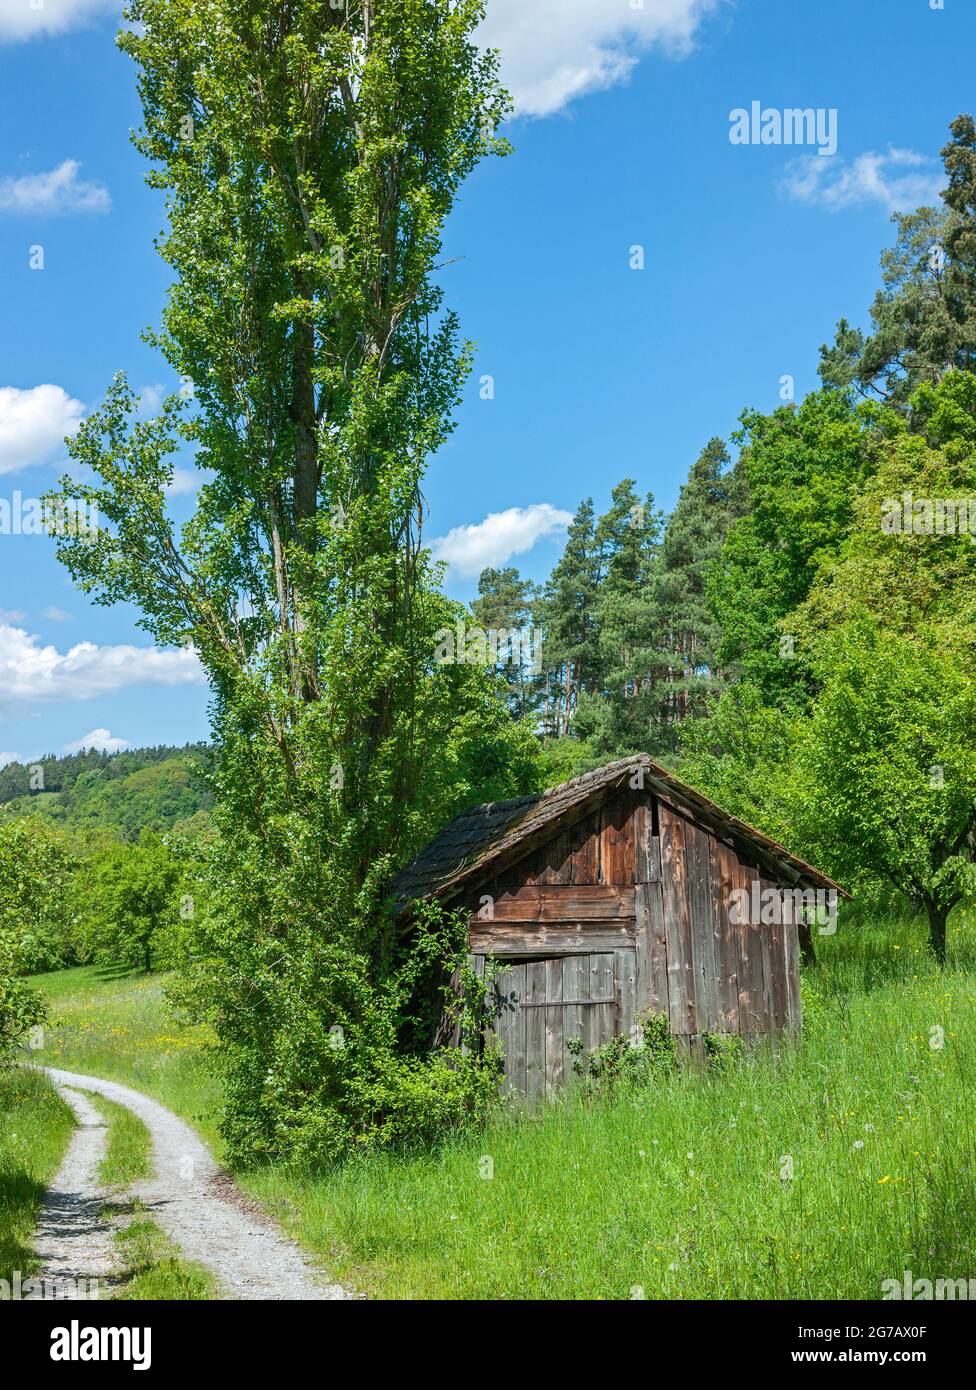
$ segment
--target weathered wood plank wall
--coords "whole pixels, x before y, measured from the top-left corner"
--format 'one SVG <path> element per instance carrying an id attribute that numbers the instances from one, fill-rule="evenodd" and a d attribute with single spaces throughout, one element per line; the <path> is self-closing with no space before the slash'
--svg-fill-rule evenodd
<path id="1" fill-rule="evenodd" d="M 472 952 L 519 957 L 499 978 L 501 1006 L 497 1029 L 504 1046 L 523 1058 L 506 1084 L 533 1097 L 552 1089 L 571 1073 L 572 1060 L 565 1043 L 574 1035 L 593 1048 L 615 1033 L 627 1034 L 643 1010 L 667 1013 L 673 1033 L 700 1047 L 701 1032 L 740 1033 L 746 1038 L 800 1029 L 798 928 L 793 924 L 763 925 L 731 922 L 728 908 L 733 890 L 774 887 L 761 872 L 665 797 L 625 790 L 504 870 L 468 903 Z"/>

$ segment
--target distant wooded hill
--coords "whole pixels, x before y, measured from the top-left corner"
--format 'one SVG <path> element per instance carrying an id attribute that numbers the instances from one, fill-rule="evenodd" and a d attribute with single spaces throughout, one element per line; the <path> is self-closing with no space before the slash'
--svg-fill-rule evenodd
<path id="1" fill-rule="evenodd" d="M 93 750 L 62 756 L 48 755 L 28 764 L 13 763 L 0 770 L 0 816 L 43 814 L 71 829 L 104 828 L 126 837 L 136 837 L 143 829 L 164 830 L 192 820 L 196 828 L 206 823 L 212 800 L 199 775 L 210 755 L 207 745 L 198 744 L 181 747 L 161 746 L 110 754 Z"/>

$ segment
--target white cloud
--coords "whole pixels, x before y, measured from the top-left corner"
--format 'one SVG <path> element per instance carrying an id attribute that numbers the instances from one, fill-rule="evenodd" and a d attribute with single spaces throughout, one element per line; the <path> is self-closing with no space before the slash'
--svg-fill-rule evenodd
<path id="1" fill-rule="evenodd" d="M 12 763 L 20 762 L 21 758 L 18 753 L 11 751 L 0 751 L 0 769 Z"/>
<path id="2" fill-rule="evenodd" d="M 64 751 L 69 754 L 81 752 L 89 749 L 102 752 L 113 753 L 125 750 L 130 746 L 127 740 L 111 736 L 111 732 L 105 728 L 99 728 L 91 731 L 79 739 L 64 746 Z"/>
<path id="3" fill-rule="evenodd" d="M 524 508 L 514 507 L 502 512 L 490 514 L 480 523 L 455 527 L 445 536 L 434 539 L 431 544 L 434 559 L 447 561 L 452 571 L 462 578 L 478 575 L 485 566 L 499 567 L 514 555 L 528 551 L 540 540 L 566 528 L 572 519 L 572 514 L 546 503 L 539 503 Z"/>
<path id="4" fill-rule="evenodd" d="M 721 0 L 643 0 L 643 8 L 632 8 L 626 0 L 488 0 L 487 13 L 479 34 L 483 46 L 499 48 L 502 55 L 502 78 L 514 98 L 517 114 L 542 117 L 557 112 L 574 99 L 625 80 L 643 52 L 655 45 L 673 57 L 688 53 L 702 20 Z"/>
<path id="5" fill-rule="evenodd" d="M 140 387 L 138 392 L 139 400 L 139 414 L 150 418 L 158 413 L 166 392 L 165 387 L 160 384 L 149 384 Z"/>
<path id="6" fill-rule="evenodd" d="M 191 470 L 175 466 L 172 479 L 166 489 L 167 495 L 171 497 L 192 494 L 206 481 L 206 470 Z"/>
<path id="7" fill-rule="evenodd" d="M 50 621 L 59 622 L 69 621 L 72 615 L 55 605 L 49 605 L 42 611 L 42 616 Z"/>
<path id="8" fill-rule="evenodd" d="M 44 384 L 32 388 L 0 387 L 0 474 L 47 462 L 62 448 L 64 437 L 75 432 L 80 424 L 83 408 L 80 402 L 72 398 L 59 386 Z"/>
<path id="9" fill-rule="evenodd" d="M 936 172 L 935 161 L 914 151 L 890 147 L 884 155 L 869 151 L 848 162 L 837 156 L 809 156 L 792 164 L 783 186 L 796 199 L 834 211 L 860 204 L 876 202 L 890 212 L 905 212 L 923 205 L 938 205 L 940 192 L 946 183 L 944 173 Z"/>
<path id="10" fill-rule="evenodd" d="M 66 159 L 53 170 L 16 177 L 8 176 L 0 178 L 0 211 L 17 214 L 56 215 L 78 212 L 107 212 L 111 206 L 111 196 L 104 185 L 79 179 L 78 174 L 81 166 L 77 160 Z"/>
<path id="11" fill-rule="evenodd" d="M 26 614 L 19 610 L 7 610 L 0 608 L 0 625 L 5 624 L 15 624 L 26 621 Z"/>
<path id="12" fill-rule="evenodd" d="M 18 41 L 46 34 L 59 33 L 84 24 L 100 14 L 119 9 L 118 0 L 44 0 L 41 6 L 33 8 L 29 0 L 0 0 L 0 41 Z"/>
<path id="13" fill-rule="evenodd" d="M 170 687 L 203 682 L 203 673 L 196 655 L 191 650 L 144 648 L 128 645 L 102 646 L 89 642 L 80 642 L 62 654 L 54 645 L 41 645 L 39 638 L 18 627 L 0 622 L 0 707 L 49 700 L 76 700 L 112 693 L 130 686 L 144 684 Z"/>

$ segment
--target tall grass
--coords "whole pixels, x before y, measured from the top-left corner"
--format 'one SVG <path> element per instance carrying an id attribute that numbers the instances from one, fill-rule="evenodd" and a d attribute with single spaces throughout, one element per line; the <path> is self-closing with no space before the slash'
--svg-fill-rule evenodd
<path id="1" fill-rule="evenodd" d="M 32 977 L 32 984 L 38 987 L 48 1003 L 51 1021 L 44 1031 L 45 1048 L 32 1052 L 30 1061 L 122 1082 L 153 1096 L 188 1120 L 219 1151 L 220 1089 L 206 1063 L 206 1052 L 213 1039 L 205 1026 L 190 1026 L 173 1017 L 164 997 L 167 974 L 147 975 L 95 965 Z"/>
<path id="2" fill-rule="evenodd" d="M 38 1263 L 33 1253 L 31 1239 L 45 1185 L 56 1170 L 68 1144 L 74 1125 L 72 1112 L 44 1077 L 20 1071 L 0 1071 L 0 1277 L 10 1282 L 14 1272 L 19 1270 L 25 1280 L 36 1270 Z"/>
<path id="3" fill-rule="evenodd" d="M 405 1156 L 373 1155 L 326 1173 L 268 1167 L 242 1176 L 242 1183 L 341 1278 L 373 1293 L 397 1297 L 524 1298 L 878 1298 L 884 1278 L 976 1277 L 976 1133 L 972 1100 L 976 1078 L 976 940 L 971 922 L 953 922 L 949 967 L 938 971 L 924 944 L 924 924 L 899 918 L 868 922 L 852 917 L 835 939 L 820 940 L 821 963 L 804 976 L 805 1032 L 800 1047 L 758 1050 L 728 1072 L 678 1072 L 648 1086 L 592 1099 L 569 1093 L 533 1117 L 504 1116 L 485 1133 L 446 1142 L 438 1151 Z M 135 1040 L 134 1019 L 146 1037 L 172 1026 L 150 1018 L 160 993 L 144 986 L 138 1006 L 109 983 L 85 1006 L 75 999 L 62 1062 L 142 1085 L 188 1116 L 216 1118 L 217 1100 L 202 1068 L 201 1038 L 155 1068 Z M 114 1059 L 110 1072 L 96 1064 L 107 1051 Z M 111 1031 L 129 1019 L 116 1042 Z"/>
<path id="4" fill-rule="evenodd" d="M 150 1176 L 152 1172 L 152 1138 L 146 1125 L 128 1108 L 118 1104 L 95 1092 L 87 1092 L 87 1098 L 106 1122 L 107 1134 L 105 1154 L 100 1166 L 98 1178 L 100 1185 L 116 1192 L 122 1192 L 138 1180 Z"/>

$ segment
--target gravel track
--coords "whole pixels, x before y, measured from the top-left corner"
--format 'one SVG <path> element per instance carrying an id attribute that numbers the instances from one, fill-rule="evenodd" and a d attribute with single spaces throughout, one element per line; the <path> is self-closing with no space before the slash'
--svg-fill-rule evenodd
<path id="1" fill-rule="evenodd" d="M 130 1109 L 147 1126 L 153 1141 L 153 1177 L 133 1184 L 127 1195 L 141 1200 L 150 1215 L 180 1248 L 183 1258 L 205 1265 L 216 1276 L 222 1297 L 238 1300 L 342 1300 L 353 1296 L 306 1263 L 295 1243 L 289 1240 L 238 1191 L 231 1178 L 218 1167 L 206 1146 L 192 1128 L 159 1103 L 119 1083 L 51 1068 L 43 1068 L 79 1118 L 79 1126 L 43 1204 L 36 1246 L 44 1269 L 39 1277 L 63 1279 L 110 1276 L 114 1265 L 111 1238 L 113 1222 L 103 1216 L 109 1198 L 98 1183 L 98 1167 L 105 1150 L 106 1128 L 102 1118 L 77 1090 L 91 1091 Z"/>
<path id="2" fill-rule="evenodd" d="M 85 1095 L 59 1084 L 59 1092 L 75 1114 L 77 1126 L 63 1161 L 43 1199 L 34 1244 L 42 1268 L 34 1278 L 45 1280 L 44 1292 L 27 1294 L 28 1299 L 60 1298 L 70 1294 L 75 1300 L 98 1296 L 109 1285 L 117 1264 L 112 1238 L 112 1224 L 104 1219 L 106 1196 L 97 1179 L 107 1145 L 107 1124 Z"/>

